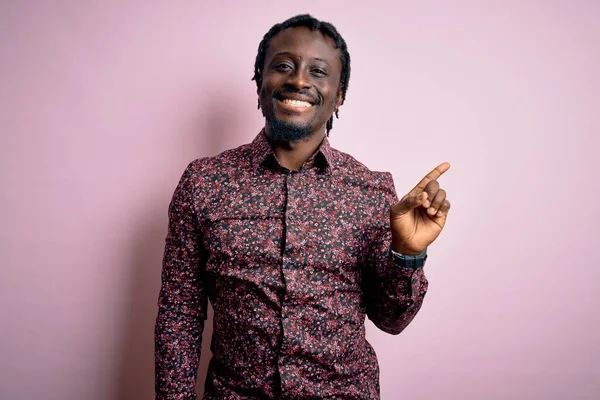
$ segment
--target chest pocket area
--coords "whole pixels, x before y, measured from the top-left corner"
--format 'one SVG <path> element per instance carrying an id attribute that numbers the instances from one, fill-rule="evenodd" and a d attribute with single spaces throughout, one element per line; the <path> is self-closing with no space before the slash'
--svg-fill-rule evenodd
<path id="1" fill-rule="evenodd" d="M 333 274 L 350 282 L 360 281 L 360 267 L 365 254 L 365 239 L 367 232 L 361 221 L 354 218 L 349 218 L 341 213 L 334 210 L 326 210 L 316 209 L 303 223 L 302 230 L 306 233 L 302 239 L 301 249 L 312 254 L 311 265 L 317 273 Z"/>
<path id="2" fill-rule="evenodd" d="M 280 258 L 281 249 L 283 220 L 281 217 L 268 214 L 230 215 L 216 214 L 209 217 L 203 233 L 205 247 L 209 254 L 207 270 L 214 272 L 227 273 L 226 269 L 238 269 L 255 268 L 269 264 L 277 263 Z"/>

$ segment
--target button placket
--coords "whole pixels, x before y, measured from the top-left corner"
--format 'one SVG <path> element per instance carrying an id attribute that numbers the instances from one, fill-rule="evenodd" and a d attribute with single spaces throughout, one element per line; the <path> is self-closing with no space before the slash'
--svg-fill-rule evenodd
<path id="1" fill-rule="evenodd" d="M 281 318 L 282 334 L 282 342 L 279 357 L 278 367 L 281 380 L 282 391 L 285 392 L 290 383 L 285 381 L 290 377 L 289 371 L 288 358 L 289 354 L 292 349 L 296 330 L 293 323 L 292 318 L 294 312 L 292 307 L 294 295 L 297 289 L 292 278 L 294 266 L 293 254 L 296 250 L 298 240 L 297 227 L 298 218 L 294 213 L 300 200 L 297 195 L 298 191 L 296 186 L 298 178 L 298 172 L 292 171 L 286 175 L 286 197 L 285 220 L 285 239 L 282 260 L 282 274 L 286 287 L 285 295 L 282 304 Z"/>

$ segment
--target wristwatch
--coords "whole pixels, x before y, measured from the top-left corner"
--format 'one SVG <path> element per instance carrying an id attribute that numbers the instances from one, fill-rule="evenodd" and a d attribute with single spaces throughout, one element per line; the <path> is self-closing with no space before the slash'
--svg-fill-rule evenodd
<path id="1" fill-rule="evenodd" d="M 392 249 L 390 249 L 393 258 L 396 265 L 401 267 L 416 268 L 422 267 L 424 265 L 427 258 L 427 248 L 422 252 L 416 255 L 404 255 L 396 252 Z"/>

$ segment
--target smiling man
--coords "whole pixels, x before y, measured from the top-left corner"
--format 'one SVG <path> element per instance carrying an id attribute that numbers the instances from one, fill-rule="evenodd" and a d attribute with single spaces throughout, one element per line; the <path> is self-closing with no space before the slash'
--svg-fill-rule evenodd
<path id="1" fill-rule="evenodd" d="M 204 399 L 379 399 L 379 371 L 376 355 L 365 337 L 365 317 L 385 332 L 398 335 L 412 320 L 420 308 L 428 286 L 423 270 L 427 247 L 439 236 L 451 205 L 436 180 L 450 167 L 447 163 L 440 164 L 398 201 L 391 174 L 371 171 L 350 156 L 331 147 L 327 138 L 347 92 L 350 74 L 350 57 L 344 40 L 332 25 L 302 14 L 272 27 L 260 44 L 255 64 L 258 104 L 267 122 L 252 143 L 189 163 L 171 201 L 155 335 L 157 399 L 196 399 L 195 385 L 208 298 L 214 308 L 212 354 L 205 386 Z"/>

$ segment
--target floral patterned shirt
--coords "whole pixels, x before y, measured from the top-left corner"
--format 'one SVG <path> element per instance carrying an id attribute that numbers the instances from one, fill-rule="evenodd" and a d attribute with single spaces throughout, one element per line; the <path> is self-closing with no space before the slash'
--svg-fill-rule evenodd
<path id="1" fill-rule="evenodd" d="M 214 311 L 211 359 L 205 385 L 204 399 L 379 399 L 379 369 L 375 352 L 365 337 L 365 316 L 386 333 L 398 334 L 410 323 L 421 306 L 428 285 L 422 267 L 414 269 L 396 266 L 390 252 L 389 206 L 398 201 L 391 174 L 371 171 L 350 156 L 331 147 L 327 138 L 298 171 L 291 171 L 279 165 L 263 129 L 253 142 L 212 157 L 202 158 L 190 163 L 179 182 L 169 208 L 169 229 L 166 242 L 155 332 L 156 387 L 157 399 L 196 399 L 195 388 L 203 328 L 209 299 Z"/>

